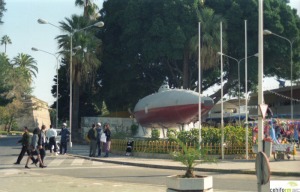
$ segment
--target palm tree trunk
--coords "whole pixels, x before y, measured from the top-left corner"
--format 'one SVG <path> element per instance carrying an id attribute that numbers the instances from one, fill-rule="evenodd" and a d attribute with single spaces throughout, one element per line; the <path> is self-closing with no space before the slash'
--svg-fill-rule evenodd
<path id="1" fill-rule="evenodd" d="M 78 119 L 80 118 L 79 115 L 79 85 L 77 81 L 74 81 L 73 88 L 73 96 L 72 113 L 72 138 L 73 142 L 78 143 L 82 140 L 81 137 L 80 132 L 80 128 Z"/>
<path id="2" fill-rule="evenodd" d="M 186 171 L 185 176 L 183 177 L 190 178 L 194 178 L 195 176 L 193 170 L 194 169 L 188 168 Z"/>
<path id="3" fill-rule="evenodd" d="M 186 51 L 184 52 L 183 65 L 183 88 L 186 89 L 188 88 L 189 80 L 188 82 L 189 78 L 189 64 L 188 51 Z"/>

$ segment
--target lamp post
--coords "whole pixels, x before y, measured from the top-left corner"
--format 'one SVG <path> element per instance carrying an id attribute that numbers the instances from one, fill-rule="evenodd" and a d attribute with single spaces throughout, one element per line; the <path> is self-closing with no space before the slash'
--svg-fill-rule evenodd
<path id="1" fill-rule="evenodd" d="M 265 35 L 273 35 L 280 38 L 285 40 L 289 42 L 290 46 L 290 72 L 291 84 L 290 93 L 291 97 L 290 95 L 291 111 L 291 120 L 293 120 L 293 73 L 292 75 L 293 69 L 293 43 L 295 42 L 294 40 L 292 41 L 285 37 L 279 35 L 270 31 L 271 30 L 264 30 L 263 33 Z"/>
<path id="2" fill-rule="evenodd" d="M 70 130 L 70 137 L 69 139 L 70 147 L 72 147 L 72 139 L 71 135 L 72 131 L 72 111 L 73 101 L 72 96 L 73 98 L 72 89 L 73 80 L 72 73 L 73 68 L 72 66 L 73 48 L 72 41 L 73 35 L 78 32 L 88 29 L 92 27 L 102 27 L 104 26 L 104 22 L 100 21 L 92 25 L 90 25 L 86 27 L 79 29 L 71 29 L 73 30 L 69 32 L 70 40 L 70 69 L 69 67 L 70 73 L 69 71 L 70 75 L 70 103 L 69 112 Z M 38 19 L 38 23 L 43 24 L 48 24 L 60 29 L 64 31 L 66 30 L 62 28 L 51 23 L 47 21 L 42 19 Z"/>
<path id="3" fill-rule="evenodd" d="M 245 58 L 243 58 L 239 60 L 235 58 L 220 52 L 217 53 L 220 55 L 222 55 L 226 57 L 236 61 L 238 65 L 238 92 L 239 108 L 239 126 L 240 124 L 240 115 L 241 117 L 240 110 L 240 105 L 241 107 L 240 100 L 240 86 L 241 88 L 240 81 L 240 65 L 241 61 L 245 60 L 246 58 L 250 58 L 256 56 L 257 58 L 258 54 L 256 54 L 249 56 Z M 246 84 L 247 82 L 247 78 L 245 83 Z M 247 71 L 246 72 L 247 74 Z"/>
<path id="4" fill-rule="evenodd" d="M 221 72 L 221 76 L 220 74 L 221 80 L 221 155 L 222 161 L 224 158 L 224 126 L 223 109 L 223 58 L 221 55 L 220 60 L 221 67 L 220 65 Z M 220 52 L 222 55 L 223 49 L 223 39 L 222 30 L 223 32 L 222 27 L 222 22 L 220 22 Z"/>
<path id="5" fill-rule="evenodd" d="M 245 119 L 246 131 L 245 140 L 246 156 L 247 161 L 249 157 L 248 150 L 248 100 L 249 96 L 248 87 L 248 74 L 247 67 L 248 69 L 247 60 L 249 58 L 254 57 L 258 57 L 258 53 L 255 54 L 245 58 L 247 58 L 245 61 L 245 112 L 246 110 L 245 115 Z"/>
<path id="6" fill-rule="evenodd" d="M 202 110 L 201 90 L 201 24 L 202 23 L 198 22 L 198 54 L 198 87 L 199 91 L 198 112 L 199 130 L 199 149 L 201 149 L 202 135 L 201 136 L 202 122 Z"/>
<path id="7" fill-rule="evenodd" d="M 56 66 L 56 71 L 57 77 L 56 84 L 57 82 L 56 91 L 56 129 L 58 129 L 58 104 L 59 106 L 58 101 L 58 92 L 59 80 L 58 82 L 59 77 L 58 73 L 59 61 L 58 59 L 59 55 L 56 56 L 55 54 L 48 52 L 34 47 L 30 48 L 33 50 L 31 51 L 40 51 L 51 55 L 55 57 L 57 63 Z"/>

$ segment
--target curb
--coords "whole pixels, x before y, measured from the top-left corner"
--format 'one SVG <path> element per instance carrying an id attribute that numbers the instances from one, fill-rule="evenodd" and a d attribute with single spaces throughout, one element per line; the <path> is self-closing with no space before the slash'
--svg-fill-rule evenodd
<path id="1" fill-rule="evenodd" d="M 175 166 L 158 165 L 150 164 L 139 163 L 127 162 L 123 162 L 111 160 L 106 160 L 102 158 L 97 158 L 84 156 L 80 155 L 72 154 L 67 154 L 71 156 L 89 160 L 102 162 L 116 164 L 133 166 L 151 168 L 164 169 L 181 170 L 185 170 L 185 167 Z M 256 174 L 255 170 L 242 170 L 222 169 L 202 168 L 194 168 L 195 171 L 208 172 L 226 173 L 245 174 L 254 175 Z M 296 172 L 277 172 L 279 171 L 273 172 L 271 170 L 271 175 L 278 176 L 291 176 L 300 177 L 300 173 Z"/>

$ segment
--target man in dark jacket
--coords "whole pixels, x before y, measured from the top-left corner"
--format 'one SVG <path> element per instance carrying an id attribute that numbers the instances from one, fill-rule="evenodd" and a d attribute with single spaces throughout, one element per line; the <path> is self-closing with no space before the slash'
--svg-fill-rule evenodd
<path id="1" fill-rule="evenodd" d="M 24 132 L 21 139 L 16 143 L 20 143 L 22 144 L 22 148 L 17 160 L 14 164 L 20 164 L 21 161 L 25 154 L 26 151 L 29 156 L 30 154 L 29 148 L 30 144 L 30 137 L 29 132 L 27 127 L 25 126 L 24 128 Z M 35 159 L 33 158 L 32 157 L 32 161 L 35 162 Z"/>
<path id="2" fill-rule="evenodd" d="M 60 133 L 61 137 L 60 146 L 60 153 L 61 155 L 66 154 L 67 150 L 67 142 L 69 141 L 70 131 L 66 128 L 67 124 L 65 123 L 63 123 L 63 126 Z M 63 150 L 64 148 L 64 152 Z"/>
<path id="3" fill-rule="evenodd" d="M 97 133 L 95 124 L 93 124 L 91 129 L 88 132 L 88 136 L 87 134 L 89 141 L 90 139 L 90 147 L 89 156 L 91 157 L 95 157 L 96 153 L 97 143 Z"/>

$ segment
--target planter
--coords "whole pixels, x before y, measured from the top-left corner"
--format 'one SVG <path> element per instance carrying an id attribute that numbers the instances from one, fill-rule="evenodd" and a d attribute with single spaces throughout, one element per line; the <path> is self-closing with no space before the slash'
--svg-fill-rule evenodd
<path id="1" fill-rule="evenodd" d="M 186 191 L 205 192 L 212 192 L 213 190 L 213 180 L 212 176 L 198 176 L 195 178 L 181 178 L 183 177 L 176 175 L 172 175 L 174 176 L 168 176 L 166 180 L 167 190 L 169 192 L 182 192 Z"/>

